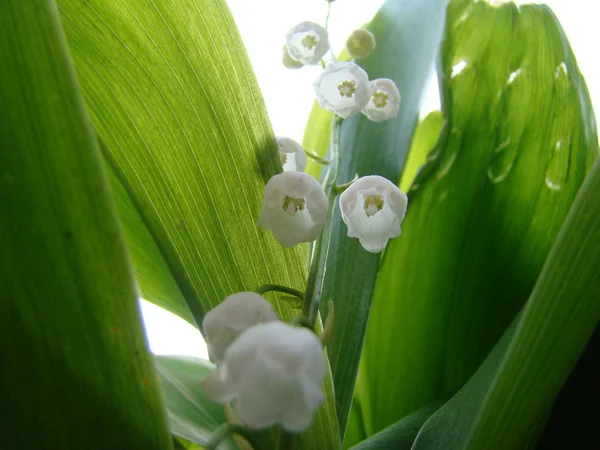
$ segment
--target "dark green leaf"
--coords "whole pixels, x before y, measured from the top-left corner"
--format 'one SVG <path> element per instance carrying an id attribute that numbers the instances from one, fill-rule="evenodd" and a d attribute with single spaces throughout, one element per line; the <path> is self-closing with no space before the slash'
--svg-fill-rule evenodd
<path id="1" fill-rule="evenodd" d="M 503 362 L 483 403 L 465 449 L 513 449 L 526 448 L 522 439 L 539 421 L 550 408 L 555 397 L 576 363 L 600 318 L 600 208 L 600 161 L 599 159 L 586 180 L 548 258 L 532 294 L 524 309 L 523 315 Z"/>
<path id="2" fill-rule="evenodd" d="M 98 145 L 79 90 L 55 4 L 51 1 L 1 0 L 0 5 L 0 210 L 0 340 L 2 347 L 0 358 L 0 394 L 3 412 L 0 449 L 99 449 L 132 449 L 159 450 L 171 448 L 157 378 L 148 352 L 140 319 L 133 279 L 102 164 Z"/>
<path id="3" fill-rule="evenodd" d="M 454 1 L 449 4 L 440 71 L 444 123 L 440 138 L 410 189 L 408 211 L 401 236 L 390 243 L 380 270 L 362 361 L 360 395 L 368 434 L 375 433 L 415 409 L 464 383 L 477 368 L 529 296 L 555 238 L 590 165 L 598 153 L 595 121 L 585 84 L 560 26 L 548 8 L 539 6 L 491 5 L 486 2 Z"/>

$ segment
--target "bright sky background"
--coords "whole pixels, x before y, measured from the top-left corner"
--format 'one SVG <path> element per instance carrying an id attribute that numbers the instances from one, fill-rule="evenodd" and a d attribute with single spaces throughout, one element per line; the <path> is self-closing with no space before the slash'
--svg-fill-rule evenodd
<path id="1" fill-rule="evenodd" d="M 286 70 L 281 63 L 281 53 L 286 32 L 299 22 L 309 20 L 323 24 L 328 4 L 325 0 L 228 0 L 229 6 L 240 30 L 261 88 L 276 135 L 287 136 L 301 141 L 306 121 L 314 99 L 312 82 L 321 71 L 320 67 L 308 67 L 298 70 Z M 600 40 L 600 28 L 597 24 L 600 3 L 595 0 L 548 0 L 544 3 L 549 5 L 560 20 L 573 48 L 581 70 L 586 79 L 597 115 L 600 111 L 600 67 L 598 47 Z M 158 354 L 183 354 L 207 358 L 206 348 L 199 332 L 181 319 L 149 303 L 142 301 L 142 310 L 152 351 Z M 329 29 L 331 46 L 339 53 L 351 31 L 370 21 L 383 1 L 379 0 L 338 0 L 333 3 Z M 436 77 L 433 76 L 423 102 L 422 115 L 439 107 Z"/>

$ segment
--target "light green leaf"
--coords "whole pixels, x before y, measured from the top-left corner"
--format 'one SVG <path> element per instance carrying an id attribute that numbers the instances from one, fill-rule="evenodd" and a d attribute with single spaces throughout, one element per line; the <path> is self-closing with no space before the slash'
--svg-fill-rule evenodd
<path id="1" fill-rule="evenodd" d="M 333 114 L 327 110 L 320 107 L 318 103 L 315 101 L 311 110 L 306 126 L 304 136 L 302 142 L 302 146 L 307 150 L 324 158 L 327 156 L 327 152 L 331 135 L 331 126 Z M 316 179 L 320 179 L 323 166 L 309 157 L 305 172 L 313 175 Z"/>
<path id="2" fill-rule="evenodd" d="M 449 4 L 439 77 L 442 81 L 442 101 L 445 120 L 439 139 L 411 188 L 403 234 L 389 244 L 379 273 L 361 366 L 360 394 L 367 431 L 372 434 L 465 382 L 477 368 L 529 296 L 539 272 L 586 173 L 598 152 L 595 121 L 586 87 L 566 39 L 553 14 L 546 7 L 510 4 L 492 5 L 482 1 L 454 1 Z"/>
<path id="3" fill-rule="evenodd" d="M 525 307 L 522 318 L 502 364 L 482 405 L 465 448 L 470 449 L 490 449 L 525 448 L 523 439 L 551 407 L 555 397 L 571 372 L 600 319 L 600 209 L 600 160 L 598 160 L 584 184 L 551 252 L 530 298 Z"/>
<path id="4" fill-rule="evenodd" d="M 190 323 L 195 324 L 194 320 L 174 278 L 156 244 L 138 211 L 112 169 L 107 165 L 107 170 L 124 235 L 132 261 L 141 297 L 177 315 Z"/>
<path id="5" fill-rule="evenodd" d="M 273 135 L 255 77 L 231 15 L 222 0 L 105 0 L 99 1 L 59 0 L 60 11 L 90 113 L 98 134 L 103 143 L 104 155 L 148 230 L 145 241 L 131 241 L 138 233 L 128 233 L 142 292 L 170 293 L 171 289 L 159 290 L 143 281 L 154 272 L 146 266 L 151 256 L 157 254 L 148 238 L 150 236 L 165 261 L 158 266 L 168 267 L 196 324 L 200 324 L 205 312 L 234 292 L 253 289 L 266 283 L 276 283 L 302 290 L 307 276 L 302 248 L 283 249 L 270 234 L 257 228 L 256 223 L 261 208 L 264 185 L 281 168 Z M 331 391 L 306 438 L 316 448 L 337 448 L 326 439 L 339 435 Z M 286 302 L 273 301 L 283 320 L 297 314 Z M 170 298 L 162 302 L 173 311 L 177 300 Z"/>
<path id="6" fill-rule="evenodd" d="M 170 431 L 175 435 L 201 445 L 205 445 L 211 433 L 220 425 L 227 422 L 223 406 L 212 401 L 205 395 L 201 388 L 202 382 L 214 368 L 212 364 L 199 358 L 180 356 L 162 356 L 156 355 L 155 364 L 160 377 L 161 385 L 167 406 Z M 232 438 L 220 444 L 220 448 L 227 449 L 233 449 L 238 448 Z"/>
<path id="7" fill-rule="evenodd" d="M 433 149 L 439 137 L 444 120 L 441 111 L 433 111 L 420 121 L 415 131 L 408 156 L 402 175 L 400 185 L 400 189 L 404 192 L 408 192 L 415 177 L 420 169 L 426 162 L 427 156 L 430 150 Z"/>
<path id="8" fill-rule="evenodd" d="M 359 114 L 344 121 L 341 142 L 342 162 L 339 171 L 338 185 L 352 180 L 356 174 L 361 175 L 379 174 L 395 182 L 399 181 L 418 116 L 421 96 L 436 53 L 443 26 L 443 6 L 446 0 L 424 0 L 417 2 L 409 2 L 402 0 L 387 0 L 368 27 L 376 36 L 377 48 L 368 58 L 359 61 L 372 79 L 383 77 L 394 79 L 402 96 L 402 104 L 397 118 L 390 121 L 374 123 Z M 335 307 L 335 319 L 332 337 L 328 345 L 328 353 L 333 373 L 336 397 L 336 406 L 341 430 L 343 434 L 350 409 L 363 339 L 366 326 L 379 259 L 379 255 L 369 253 L 362 248 L 357 239 L 347 238 L 347 229 L 342 219 L 336 202 L 330 242 L 325 239 L 325 245 L 330 245 L 320 313 L 325 317 L 328 300 L 333 300 Z"/>
<path id="9" fill-rule="evenodd" d="M 50 0 L 37 1 L 1 0 L 0 5 L 0 209 L 0 339 L 2 343 L 0 396 L 3 412 L 0 449 L 131 449 L 162 450 L 171 448 L 156 375 L 148 353 L 139 313 L 132 275 L 102 165 L 99 148 L 79 90 L 55 4 Z"/>

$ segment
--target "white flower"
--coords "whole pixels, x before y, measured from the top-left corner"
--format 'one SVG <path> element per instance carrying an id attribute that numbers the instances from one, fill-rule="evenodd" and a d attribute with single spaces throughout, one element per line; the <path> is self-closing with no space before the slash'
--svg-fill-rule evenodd
<path id="1" fill-rule="evenodd" d="M 376 43 L 375 36 L 370 31 L 363 29 L 359 29 L 352 32 L 352 33 L 346 42 L 346 49 L 351 56 L 355 58 L 364 58 L 370 55 L 376 47 Z"/>
<path id="2" fill-rule="evenodd" d="M 355 63 L 349 62 L 340 62 L 328 65 L 319 77 L 314 81 L 313 86 L 320 106 L 344 118 L 360 112 L 367 104 L 371 96 L 368 77 L 367 73 Z"/>
<path id="3" fill-rule="evenodd" d="M 277 138 L 277 143 L 280 157 L 284 171 L 292 171 L 303 172 L 307 163 L 307 157 L 304 148 L 297 142 L 290 138 L 284 137 Z"/>
<path id="4" fill-rule="evenodd" d="M 328 34 L 327 30 L 318 24 L 311 22 L 302 22 L 289 30 L 286 36 L 286 45 L 290 57 L 306 65 L 314 65 L 318 64 L 329 49 Z"/>
<path id="5" fill-rule="evenodd" d="M 287 247 L 292 247 L 302 242 L 310 242 L 316 240 L 322 229 L 328 206 L 328 201 L 322 186 L 312 176 L 299 172 L 290 171 L 273 176 L 265 187 L 262 211 L 257 223 L 259 227 L 271 231 L 282 246 Z"/>
<path id="6" fill-rule="evenodd" d="M 342 193 L 339 200 L 342 218 L 348 228 L 348 237 L 357 237 L 365 250 L 374 253 L 382 251 L 390 238 L 397 237 L 401 231 L 400 225 L 405 215 L 407 204 L 407 197 L 398 187 L 388 180 L 382 177 L 374 175 L 362 177 L 355 182 Z"/>
<path id="7" fill-rule="evenodd" d="M 246 329 L 259 323 L 280 320 L 268 301 L 258 294 L 253 292 L 239 292 L 229 296 L 206 314 L 203 320 L 203 329 L 210 359 L 217 365 L 221 364 L 227 349 L 236 339 Z"/>
<path id="8" fill-rule="evenodd" d="M 304 328 L 297 328 L 282 322 L 271 322 L 252 327 L 245 331 L 227 350 L 224 363 L 215 370 L 205 381 L 203 387 L 208 396 L 214 400 L 223 403 L 235 401 L 234 408 L 241 422 L 250 428 L 259 429 L 279 423 L 287 430 L 293 432 L 300 432 L 310 425 L 314 412 L 324 399 L 322 388 L 326 367 L 322 346 L 315 334 Z"/>
<path id="9" fill-rule="evenodd" d="M 400 93 L 393 80 L 383 78 L 370 81 L 371 97 L 368 103 L 362 112 L 371 120 L 377 122 L 387 120 L 396 117 L 399 109 L 400 99 Z"/>

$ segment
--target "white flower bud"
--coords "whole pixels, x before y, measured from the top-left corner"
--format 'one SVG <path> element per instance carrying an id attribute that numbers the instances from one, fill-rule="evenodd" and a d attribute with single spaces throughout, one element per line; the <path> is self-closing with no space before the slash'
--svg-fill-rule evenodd
<path id="1" fill-rule="evenodd" d="M 376 46 L 375 36 L 370 31 L 363 29 L 357 29 L 351 34 L 346 43 L 346 49 L 351 56 L 355 58 L 364 58 L 370 55 Z"/>
<path id="2" fill-rule="evenodd" d="M 277 143 L 280 157 L 284 172 L 285 171 L 292 171 L 303 172 L 307 164 L 307 157 L 304 148 L 297 142 L 291 138 L 283 137 L 277 137 Z"/>
<path id="3" fill-rule="evenodd" d="M 387 120 L 396 117 L 398 112 L 401 97 L 398 89 L 393 80 L 383 78 L 370 81 L 371 97 L 368 103 L 362 112 L 371 120 L 377 122 Z"/>
<path id="4" fill-rule="evenodd" d="M 328 65 L 319 77 L 315 80 L 313 84 L 318 102 L 320 106 L 344 118 L 360 112 L 367 104 L 371 96 L 368 77 L 367 73 L 355 63 L 349 62 L 341 62 Z"/>
<path id="5" fill-rule="evenodd" d="M 206 314 L 203 320 L 203 327 L 210 360 L 217 365 L 222 363 L 226 350 L 236 339 L 245 330 L 260 323 L 279 320 L 277 315 L 268 301 L 258 294 L 253 292 L 239 292 L 229 296 Z"/>
<path id="6" fill-rule="evenodd" d="M 241 422 L 250 428 L 261 429 L 279 423 L 287 430 L 293 432 L 303 431 L 309 426 L 315 411 L 324 399 L 322 387 L 326 370 L 325 358 L 321 344 L 315 334 L 304 328 L 297 328 L 282 322 L 272 322 L 249 328 L 227 350 L 224 363 L 215 370 L 204 382 L 204 389 L 208 396 L 214 400 L 223 403 L 235 401 L 234 408 Z"/>
<path id="7" fill-rule="evenodd" d="M 384 249 L 389 239 L 399 236 L 401 230 L 400 225 L 404 218 L 407 206 L 407 196 L 398 187 L 388 180 L 382 177 L 374 175 L 362 177 L 347 188 L 341 195 L 339 201 L 342 218 L 348 229 L 348 237 L 357 237 L 364 249 L 373 253 L 378 253 Z"/>
<path id="8" fill-rule="evenodd" d="M 289 171 L 273 176 L 265 187 L 262 210 L 257 225 L 263 229 L 272 231 L 275 237 L 283 247 L 292 247 L 302 242 L 310 242 L 316 240 L 322 229 L 328 207 L 328 201 L 322 186 L 311 176 L 305 173 Z"/>
<path id="9" fill-rule="evenodd" d="M 326 29 L 316 23 L 310 22 L 302 22 L 289 30 L 286 36 L 286 45 L 290 57 L 306 65 L 318 65 L 323 57 L 329 51 L 328 33 Z"/>

